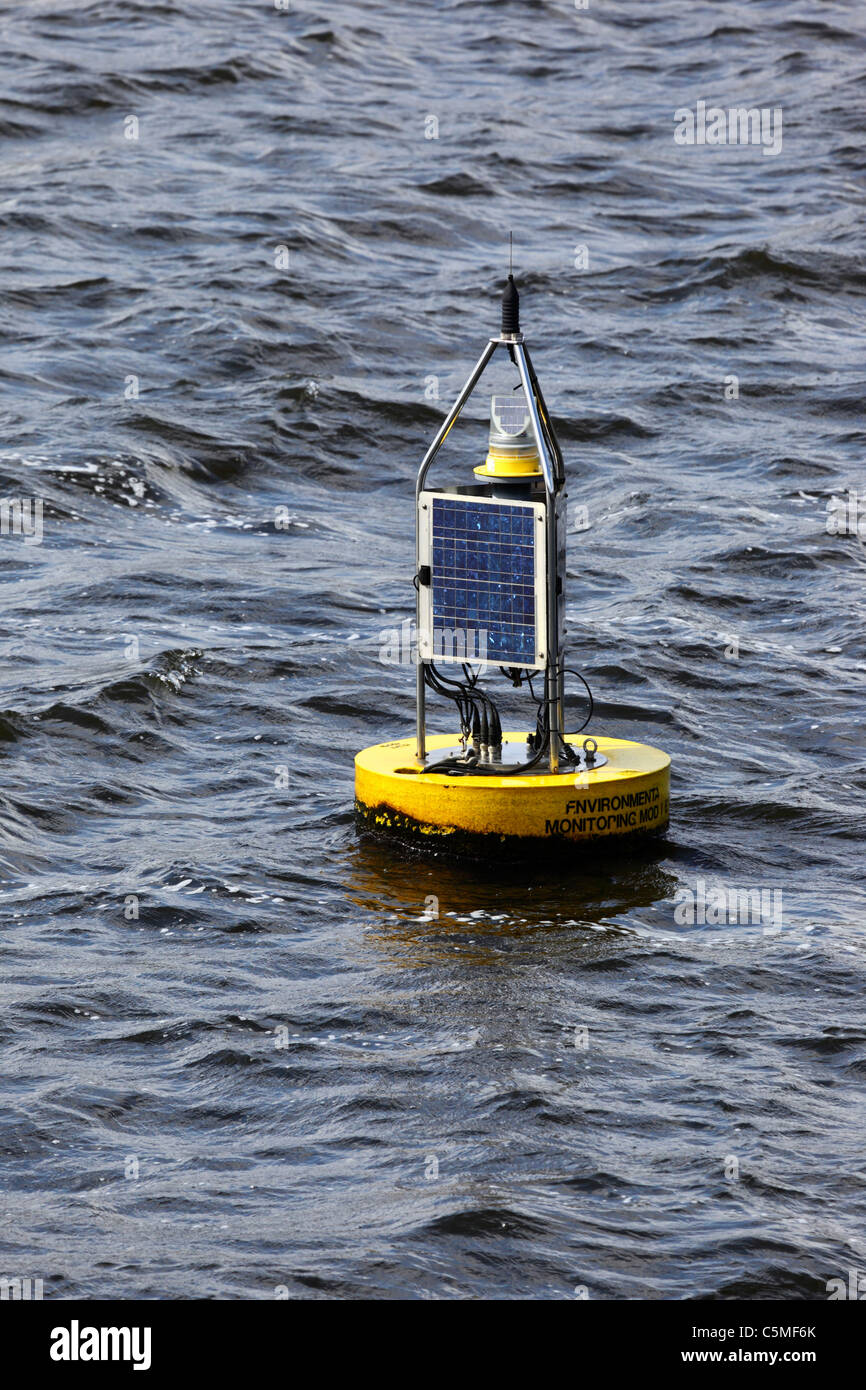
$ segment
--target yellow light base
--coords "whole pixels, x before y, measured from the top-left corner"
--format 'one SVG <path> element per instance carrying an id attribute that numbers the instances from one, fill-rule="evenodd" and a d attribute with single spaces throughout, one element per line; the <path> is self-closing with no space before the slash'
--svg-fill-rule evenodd
<path id="1" fill-rule="evenodd" d="M 475 475 L 481 478 L 505 478 L 512 479 L 540 477 L 542 472 L 537 452 L 521 455 L 497 453 L 491 450 L 488 454 L 484 464 L 473 469 Z"/>
<path id="2" fill-rule="evenodd" d="M 421 772 L 415 757 L 415 739 L 404 739 L 368 747 L 355 757 L 355 806 L 358 829 L 363 832 L 450 853 L 474 855 L 539 849 L 564 855 L 583 845 L 598 846 L 635 841 L 664 832 L 669 820 L 670 757 L 659 749 L 632 741 L 597 737 L 598 751 L 608 759 L 602 767 L 581 773 L 572 768 L 552 775 L 543 764 L 525 775 L 479 776 Z M 428 755 L 454 747 L 453 734 L 428 738 Z M 503 743 L 526 745 L 526 733 L 504 733 Z M 577 735 L 569 740 L 580 747 Z"/>

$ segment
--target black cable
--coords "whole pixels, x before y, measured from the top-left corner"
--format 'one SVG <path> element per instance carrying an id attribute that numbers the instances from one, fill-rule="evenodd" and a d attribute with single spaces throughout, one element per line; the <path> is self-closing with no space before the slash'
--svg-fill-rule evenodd
<path id="1" fill-rule="evenodd" d="M 589 701 L 589 711 L 587 716 L 580 728 L 575 731 L 573 736 L 579 735 L 588 725 L 592 718 L 594 710 L 594 699 L 590 688 L 587 682 L 583 676 L 572 668 L 567 668 L 563 667 L 563 672 L 577 677 L 585 687 Z"/>
<path id="2" fill-rule="evenodd" d="M 465 678 L 463 682 L 447 677 L 431 663 L 425 663 L 425 682 L 438 693 L 454 701 L 461 719 L 461 735 L 465 740 L 470 734 L 481 743 L 488 743 L 490 726 L 501 728 L 497 707 L 492 697 L 477 685 L 478 673 L 472 671 L 466 663 L 461 663 Z"/>
<path id="3" fill-rule="evenodd" d="M 461 732 L 464 737 L 468 736 L 471 728 L 473 714 L 477 709 L 475 702 L 470 698 L 468 693 L 460 683 L 452 682 L 438 672 L 432 663 L 425 663 L 425 683 L 438 693 L 454 701 L 457 707 L 461 723 Z"/>
<path id="4" fill-rule="evenodd" d="M 477 685 L 478 673 L 462 662 L 464 682 L 445 677 L 432 663 L 425 663 L 425 680 L 434 690 L 456 702 L 461 718 L 461 730 L 465 739 L 471 736 L 481 742 L 491 741 L 495 747 L 501 739 L 501 724 L 497 707 L 491 696 Z M 528 772 L 537 765 L 549 750 L 551 737 L 549 676 L 545 671 L 545 692 L 540 698 L 534 693 L 533 672 L 519 668 L 504 668 L 499 670 L 508 677 L 517 688 L 526 682 L 537 707 L 536 735 L 530 735 L 528 742 L 534 749 L 533 755 L 528 761 L 505 768 L 480 763 L 474 750 L 469 750 L 458 758 L 448 758 L 423 769 L 428 772 L 499 776 L 511 776 Z M 582 725 L 571 736 L 576 737 L 588 726 L 594 714 L 594 697 L 586 680 L 576 669 L 563 667 L 563 673 L 575 676 L 584 686 L 589 702 L 589 711 Z M 580 764 L 580 755 L 562 738 L 562 754 L 569 763 Z"/>
<path id="5" fill-rule="evenodd" d="M 533 769 L 547 753 L 550 741 L 549 714 L 545 712 L 542 728 L 541 713 L 537 733 L 539 743 L 532 757 L 524 763 L 503 767 L 468 760 L 468 754 L 461 759 L 447 758 L 422 770 L 427 773 L 493 776 L 514 776 L 523 774 Z"/>

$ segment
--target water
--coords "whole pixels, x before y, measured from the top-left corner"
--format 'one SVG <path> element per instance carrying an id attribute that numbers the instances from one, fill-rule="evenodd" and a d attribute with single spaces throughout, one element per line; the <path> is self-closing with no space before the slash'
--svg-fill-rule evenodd
<path id="1" fill-rule="evenodd" d="M 827 501 L 863 487 L 864 12 L 855 4 L 515 4 L 222 4 L 53 1 L 5 8 L 2 21 L 2 497 L 43 500 L 43 543 L 2 535 L 2 1229 L 0 1273 L 44 1278 L 46 1297 L 355 1297 L 826 1298 L 826 1281 L 863 1266 L 864 887 L 863 545 L 827 529 Z M 495 323 L 510 228 L 525 327 L 588 528 L 569 537 L 571 657 L 609 707 L 593 730 L 658 743 L 674 756 L 672 830 L 659 850 L 591 870 L 497 872 L 401 857 L 355 840 L 351 814 L 354 751 L 412 729 L 413 672 L 378 660 L 382 634 L 411 615 L 412 481 L 422 451 Z M 673 112 L 698 102 L 783 108 L 783 150 L 676 145 Z M 782 928 L 755 921 L 676 923 L 675 906 L 699 885 L 782 894 Z M 458 478 L 484 454 L 483 396 L 441 465 Z M 430 723 L 450 730 L 450 711 L 434 704 Z"/>

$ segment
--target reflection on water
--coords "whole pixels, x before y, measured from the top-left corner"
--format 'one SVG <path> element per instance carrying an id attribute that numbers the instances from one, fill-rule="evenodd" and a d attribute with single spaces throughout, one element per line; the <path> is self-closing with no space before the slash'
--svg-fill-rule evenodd
<path id="1" fill-rule="evenodd" d="M 634 936 L 634 913 L 672 897 L 678 880 L 659 865 L 664 846 L 650 843 L 618 864 L 614 852 L 590 873 L 589 868 L 551 862 L 537 867 L 500 865 L 419 856 L 366 838 L 347 854 L 346 871 L 349 900 L 378 921 L 367 930 L 391 949 L 398 943 L 404 963 L 410 964 L 414 953 L 427 964 L 439 949 L 451 953 L 457 946 L 474 962 L 491 961 L 528 937 L 557 938 L 559 950 L 566 938 L 578 957 L 599 948 L 594 934 Z"/>

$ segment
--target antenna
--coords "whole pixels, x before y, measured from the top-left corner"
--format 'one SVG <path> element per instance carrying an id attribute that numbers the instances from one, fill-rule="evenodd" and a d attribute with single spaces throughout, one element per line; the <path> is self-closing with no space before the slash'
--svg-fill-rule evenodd
<path id="1" fill-rule="evenodd" d="M 513 233 L 509 231 L 509 272 L 502 298 L 502 311 L 501 330 L 503 338 L 518 335 L 520 331 L 519 322 L 519 295 L 514 280 L 512 267 L 513 255 Z"/>

